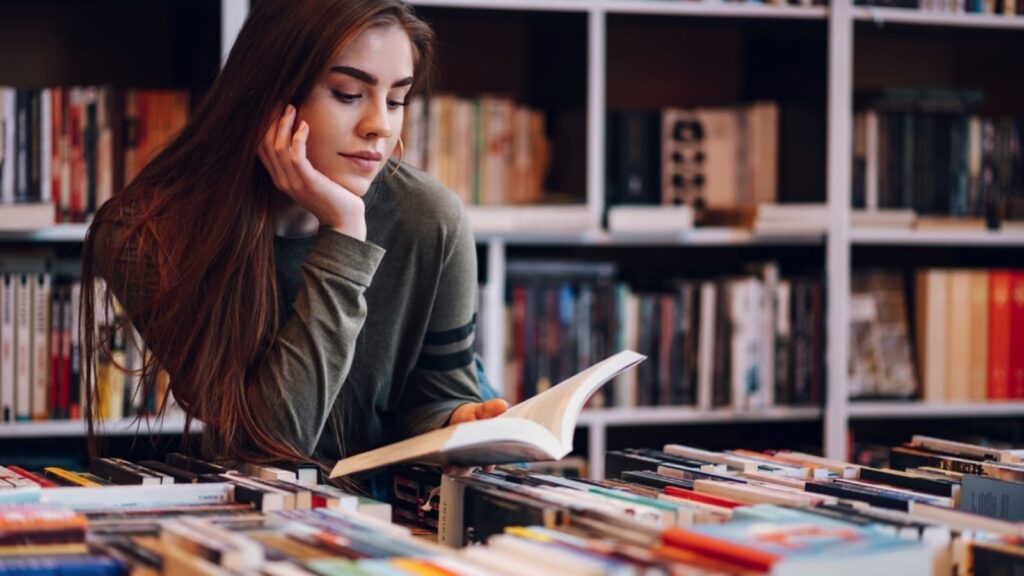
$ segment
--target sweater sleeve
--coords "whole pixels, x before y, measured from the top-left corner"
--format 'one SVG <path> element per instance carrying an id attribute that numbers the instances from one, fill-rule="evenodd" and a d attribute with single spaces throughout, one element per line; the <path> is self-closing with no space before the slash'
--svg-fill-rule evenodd
<path id="1" fill-rule="evenodd" d="M 405 387 L 398 415 L 399 433 L 403 436 L 413 436 L 445 425 L 454 409 L 465 403 L 482 401 L 474 359 L 475 313 L 477 286 L 477 268 L 475 243 L 465 214 L 460 212 L 461 216 L 450 250 L 444 257 L 438 285 L 420 355 Z"/>
<path id="2" fill-rule="evenodd" d="M 322 227 L 302 267 L 303 282 L 293 305 L 293 312 L 279 330 L 277 337 L 256 374 L 253 383 L 266 405 L 274 408 L 268 411 L 273 420 L 267 426 L 277 431 L 282 439 L 307 455 L 315 450 L 330 412 L 351 367 L 356 341 L 368 313 L 364 295 L 386 251 L 371 243 L 361 241 Z M 132 317 L 135 310 L 154 293 L 125 293 L 116 287 L 127 285 L 118 274 L 122 267 L 115 262 L 107 262 L 103 249 L 98 249 L 96 267 L 98 274 L 108 279 L 108 285 Z M 98 234 L 98 246 L 111 246 L 110 239 L 124 230 L 105 224 Z M 131 285 L 155 289 L 158 272 L 153 265 L 151 279 Z M 159 358 L 160 350 L 153 352 Z"/>

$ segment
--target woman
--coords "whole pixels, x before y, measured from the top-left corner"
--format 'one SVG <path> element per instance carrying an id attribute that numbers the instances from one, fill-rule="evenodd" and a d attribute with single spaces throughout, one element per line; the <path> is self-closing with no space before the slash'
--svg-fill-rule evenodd
<path id="1" fill-rule="evenodd" d="M 142 373 L 143 389 L 153 390 L 160 370 L 170 375 L 170 389 L 188 416 L 206 423 L 203 445 L 206 455 L 249 461 L 314 458 L 332 460 L 448 424 L 495 416 L 507 408 L 503 400 L 482 402 L 472 354 L 476 281 L 475 245 L 466 216 L 455 195 L 418 170 L 387 160 L 400 142 L 405 102 L 429 77 L 433 33 L 400 0 L 262 0 L 255 4 L 213 88 L 180 135 L 125 188 L 99 211 L 84 244 L 82 326 L 94 326 L 96 278 L 102 276 L 153 354 Z M 94 395 L 94 355 L 103 344 L 91 330 L 85 330 L 87 391 Z"/>

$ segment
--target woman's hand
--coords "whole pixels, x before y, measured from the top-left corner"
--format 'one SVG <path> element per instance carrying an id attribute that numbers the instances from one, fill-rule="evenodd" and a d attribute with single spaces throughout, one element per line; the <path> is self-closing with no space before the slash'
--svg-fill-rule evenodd
<path id="1" fill-rule="evenodd" d="M 493 418 L 507 411 L 508 403 L 502 399 L 494 399 L 480 403 L 469 403 L 461 405 L 452 412 L 447 425 L 449 426 L 472 421 Z M 445 465 L 444 474 L 451 476 L 465 476 L 471 474 L 475 467 L 462 467 L 454 465 Z M 488 472 L 493 470 L 493 465 L 485 468 Z"/>
<path id="2" fill-rule="evenodd" d="M 306 155 L 306 144 L 309 133 L 309 125 L 303 120 L 295 130 L 296 108 L 289 104 L 279 118 L 275 118 L 262 140 L 257 153 L 277 188 L 286 194 L 301 207 L 314 215 L 322 225 L 360 240 L 366 240 L 365 205 L 360 197 L 335 182 L 313 167 Z"/>

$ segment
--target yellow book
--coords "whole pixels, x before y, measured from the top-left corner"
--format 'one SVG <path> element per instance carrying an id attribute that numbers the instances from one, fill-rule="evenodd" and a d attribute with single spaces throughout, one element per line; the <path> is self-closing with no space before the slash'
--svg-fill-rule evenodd
<path id="1" fill-rule="evenodd" d="M 38 544 L 6 545 L 0 546 L 0 557 L 5 556 L 22 556 L 33 555 L 31 556 L 74 554 L 84 554 L 88 552 L 88 545 L 84 542 L 76 543 L 60 543 Z"/>
<path id="2" fill-rule="evenodd" d="M 84 487 L 100 487 L 102 485 L 77 474 L 58 467 L 47 467 L 43 469 L 46 474 L 61 481 L 61 482 Z"/>
<path id="3" fill-rule="evenodd" d="M 399 569 L 404 570 L 410 573 L 425 576 L 450 576 L 452 573 L 446 570 L 441 569 L 426 562 L 426 561 L 402 558 L 392 559 L 391 564 Z"/>
<path id="4" fill-rule="evenodd" d="M 953 337 L 955 335 L 969 335 L 971 320 L 971 272 L 966 270 L 950 270 L 949 275 L 948 307 L 947 344 L 946 363 L 947 369 L 947 401 L 955 403 L 969 402 L 971 398 L 969 391 L 970 371 L 970 345 L 966 340 Z"/>
<path id="5" fill-rule="evenodd" d="M 967 339 L 969 350 L 968 379 L 968 398 L 975 402 L 984 402 L 988 399 L 989 337 L 989 272 L 984 270 L 970 272 L 970 331 Z"/>

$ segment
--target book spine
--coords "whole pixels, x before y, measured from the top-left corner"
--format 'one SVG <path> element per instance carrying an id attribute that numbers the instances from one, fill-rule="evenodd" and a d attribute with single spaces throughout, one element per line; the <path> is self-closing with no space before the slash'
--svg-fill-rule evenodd
<path id="1" fill-rule="evenodd" d="M 15 309 L 14 330 L 15 353 L 14 357 L 15 411 L 17 420 L 25 421 L 31 419 L 31 300 L 31 286 L 28 273 L 14 274 Z"/>
<path id="2" fill-rule="evenodd" d="M 1010 363 L 1012 347 L 1010 301 L 1010 291 L 1013 279 L 1013 272 L 994 269 L 989 277 L 988 321 L 988 400 L 1008 400 L 1013 398 L 1010 382 Z"/>
<path id="3" fill-rule="evenodd" d="M 32 344 L 31 348 L 32 380 L 32 419 L 42 420 L 51 417 L 51 359 L 49 347 L 50 341 L 51 277 L 49 273 L 31 274 L 32 286 Z"/>

